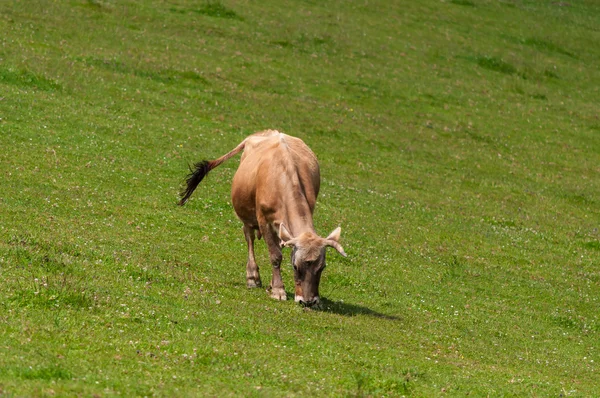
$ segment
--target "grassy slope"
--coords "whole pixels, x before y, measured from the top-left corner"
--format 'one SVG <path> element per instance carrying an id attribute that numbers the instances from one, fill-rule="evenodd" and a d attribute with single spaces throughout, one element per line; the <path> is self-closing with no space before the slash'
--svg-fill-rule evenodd
<path id="1" fill-rule="evenodd" d="M 599 74 L 600 10 L 593 0 L 558 3 L 531 1 L 455 1 L 322 3 L 317 1 L 196 3 L 189 1 L 70 1 L 11 2 L 0 7 L 0 170 L 2 174 L 0 202 L 0 391 L 12 395 L 181 395 L 304 395 L 311 393 L 371 395 L 549 395 L 590 396 L 597 386 L 599 333 L 600 169 Z M 252 131 L 276 128 L 307 140 L 322 162 L 323 185 L 315 225 L 323 235 L 341 224 L 348 260 L 331 253 L 321 289 L 327 300 L 325 311 L 305 311 L 291 302 L 273 302 L 260 290 L 247 291 L 244 285 L 245 243 L 227 196 L 236 161 L 214 171 L 184 209 L 174 205 L 187 162 L 222 155 Z M 264 281 L 269 279 L 266 251 L 259 242 Z M 291 288 L 288 268 L 283 276 Z"/>

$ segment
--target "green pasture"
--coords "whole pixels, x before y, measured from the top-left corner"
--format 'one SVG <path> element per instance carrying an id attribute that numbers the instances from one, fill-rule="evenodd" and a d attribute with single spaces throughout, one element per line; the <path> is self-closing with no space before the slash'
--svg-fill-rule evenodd
<path id="1" fill-rule="evenodd" d="M 9 0 L 0 2 L 0 397 L 210 396 L 515 397 L 591 397 L 600 395 L 600 6 L 596 0 L 249 1 L 133 0 Z M 223 155 L 251 133 L 274 128 L 303 139 L 321 160 L 322 185 L 315 215 L 316 230 L 324 236 L 340 225 L 347 259 L 330 250 L 320 289 L 325 305 L 316 311 L 294 304 L 289 250 L 285 250 L 283 275 L 290 301 L 272 301 L 264 290 L 245 288 L 246 243 L 229 199 L 230 182 L 240 160 L 236 157 L 210 173 L 184 208 L 175 205 L 190 163 Z M 258 260 L 265 285 L 271 279 L 265 243 L 258 241 Z"/>

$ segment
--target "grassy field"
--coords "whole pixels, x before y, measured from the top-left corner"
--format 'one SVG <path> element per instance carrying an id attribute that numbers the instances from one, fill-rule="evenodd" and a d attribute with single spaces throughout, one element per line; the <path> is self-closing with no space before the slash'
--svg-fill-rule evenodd
<path id="1" fill-rule="evenodd" d="M 600 395 L 600 7 L 595 0 L 559 2 L 535 0 L 312 1 L 70 0 L 0 2 L 0 396 L 24 396 L 545 396 L 586 397 Z M 321 310 L 305 310 L 292 301 L 275 302 L 262 290 L 245 288 L 246 245 L 228 196 L 238 158 L 211 172 L 185 207 L 175 206 L 189 163 L 223 155 L 251 133 L 268 127 L 303 138 L 321 162 L 322 187 L 315 217 L 317 231 L 325 235 L 340 224 L 347 259 L 330 252 L 320 289 L 325 302 Z M 270 280 L 267 250 L 261 240 L 256 249 L 264 280 Z M 283 275 L 289 296 L 293 297 L 292 272 L 286 251 Z"/>

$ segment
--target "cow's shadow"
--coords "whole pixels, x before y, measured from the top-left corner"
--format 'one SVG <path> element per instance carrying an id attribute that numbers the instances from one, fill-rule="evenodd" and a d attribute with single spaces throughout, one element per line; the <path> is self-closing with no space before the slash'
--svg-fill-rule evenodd
<path id="1" fill-rule="evenodd" d="M 348 316 L 365 315 L 388 320 L 397 321 L 401 320 L 401 318 L 396 316 L 384 314 L 370 309 L 366 307 L 339 301 L 334 301 L 326 298 L 322 298 L 319 307 L 314 309 L 317 311 L 333 313 Z"/>

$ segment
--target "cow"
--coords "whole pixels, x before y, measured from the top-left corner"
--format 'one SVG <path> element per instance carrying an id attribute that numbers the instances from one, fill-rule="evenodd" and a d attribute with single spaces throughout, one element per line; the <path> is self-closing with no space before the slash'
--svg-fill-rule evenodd
<path id="1" fill-rule="evenodd" d="M 337 228 L 325 238 L 318 236 L 313 225 L 313 215 L 320 186 L 320 169 L 315 155 L 301 139 L 272 130 L 266 130 L 249 136 L 230 152 L 212 161 L 200 161 L 191 168 L 178 205 L 184 205 L 207 173 L 235 155 L 243 151 L 239 167 L 234 176 L 231 191 L 231 199 L 235 212 L 243 224 L 243 231 L 248 249 L 246 272 L 247 288 L 262 287 L 261 280 L 254 253 L 255 232 L 259 240 L 263 236 L 267 246 L 272 267 L 272 279 L 268 290 L 272 299 L 287 300 L 280 270 L 283 247 L 291 247 L 291 260 L 294 271 L 295 291 L 295 301 L 305 306 L 310 307 L 319 303 L 319 285 L 322 272 L 326 265 L 326 247 L 332 247 L 346 258 L 346 254 L 339 242 L 341 227 Z"/>

